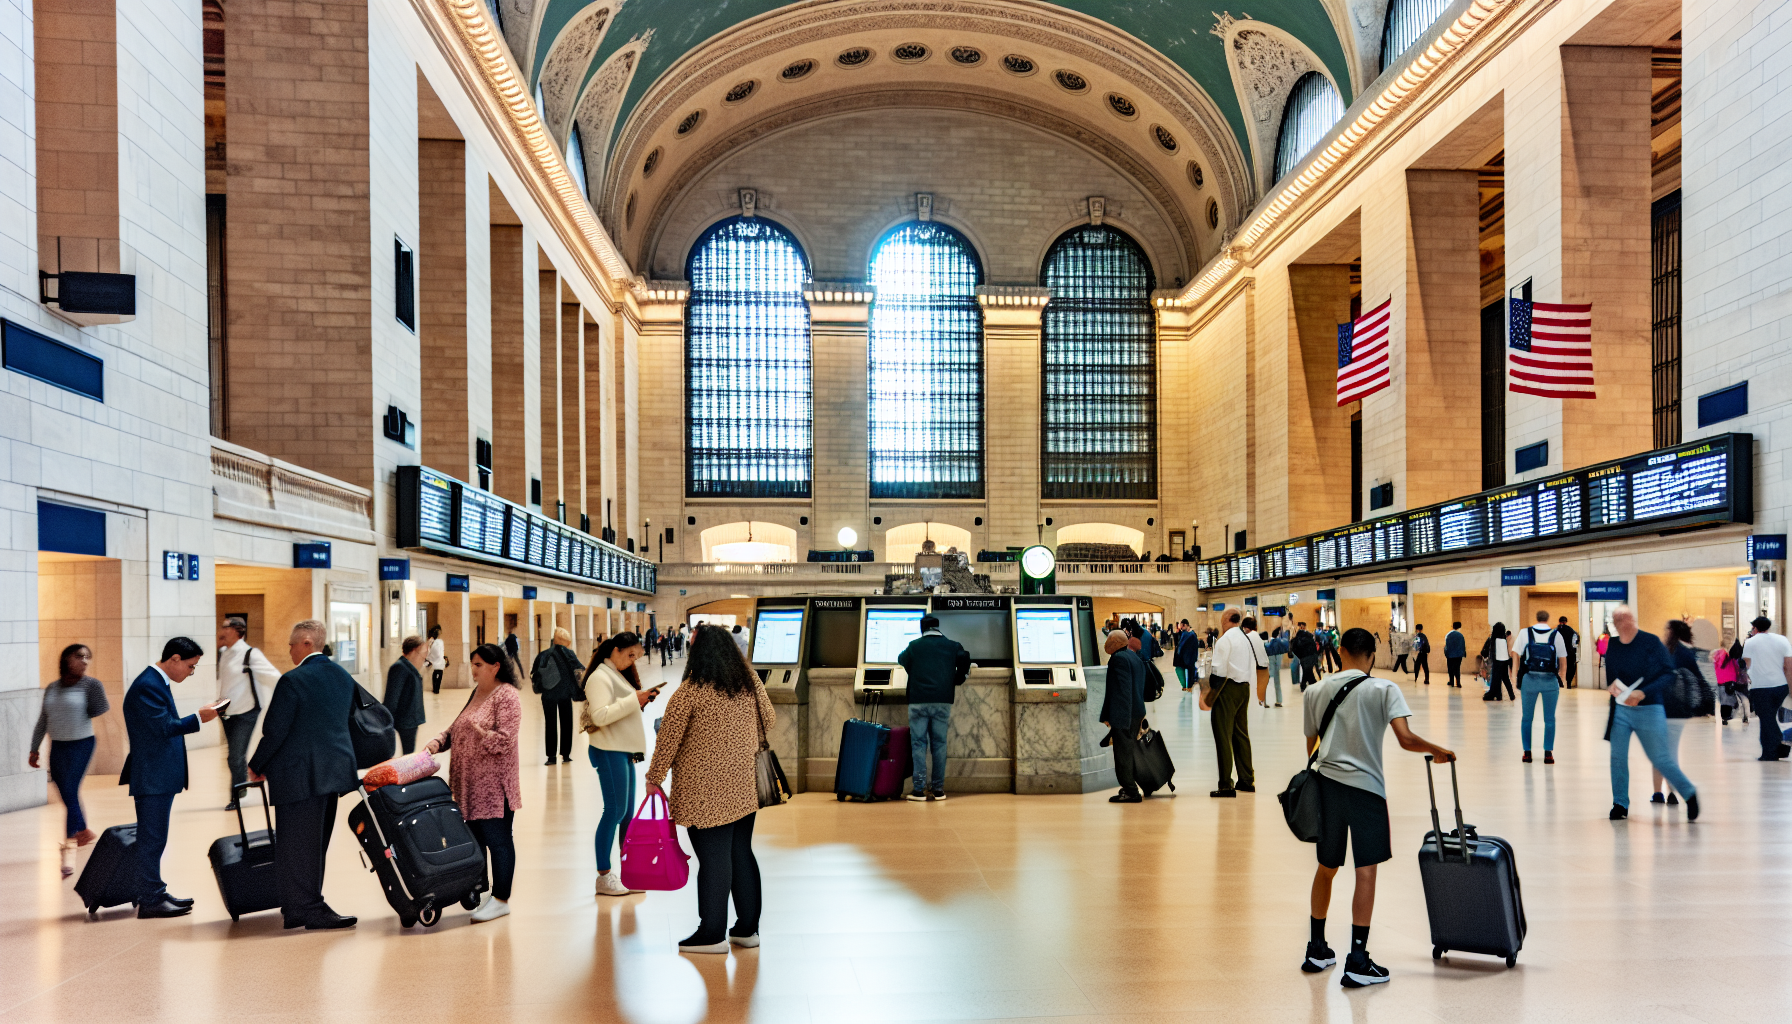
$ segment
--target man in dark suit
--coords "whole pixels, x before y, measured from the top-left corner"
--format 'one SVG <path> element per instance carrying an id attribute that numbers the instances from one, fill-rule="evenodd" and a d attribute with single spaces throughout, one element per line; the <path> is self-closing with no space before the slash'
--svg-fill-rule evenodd
<path id="1" fill-rule="evenodd" d="M 423 660 L 427 650 L 425 640 L 413 635 L 402 642 L 402 657 L 389 668 L 382 702 L 391 714 L 402 745 L 402 754 L 414 753 L 416 730 L 425 721 L 426 715 L 421 693 Z"/>
<path id="2" fill-rule="evenodd" d="M 277 812 L 276 870 L 285 928 L 344 929 L 357 923 L 354 917 L 335 914 L 322 897 L 326 853 L 337 810 L 337 798 L 357 786 L 356 761 L 347 726 L 356 682 L 341 666 L 322 654 L 326 627 L 318 620 L 304 620 L 293 627 L 288 650 L 295 668 L 283 675 L 267 708 L 261 741 L 249 763 L 251 780 L 268 780 L 271 801 Z"/>
<path id="3" fill-rule="evenodd" d="M 1143 802 L 1135 780 L 1138 728 L 1145 715 L 1144 692 L 1146 681 L 1146 667 L 1138 654 L 1129 649 L 1127 634 L 1121 629 L 1108 634 L 1103 650 L 1108 656 L 1105 694 L 1099 720 L 1110 728 L 1110 740 L 1120 792 L 1109 799 L 1114 803 Z"/>
<path id="4" fill-rule="evenodd" d="M 201 724 L 215 719 L 225 700 L 201 707 L 195 715 L 180 716 L 170 686 L 188 678 L 205 652 L 189 637 L 175 637 L 165 644 L 160 662 L 145 669 L 133 682 L 122 705 L 131 750 L 120 773 L 120 784 L 129 784 L 137 815 L 136 855 L 141 884 L 136 902 L 139 918 L 177 917 L 189 913 L 194 900 L 170 896 L 160 876 L 160 861 L 167 842 L 172 802 L 176 794 L 186 789 L 189 781 L 184 735 L 199 731 Z"/>

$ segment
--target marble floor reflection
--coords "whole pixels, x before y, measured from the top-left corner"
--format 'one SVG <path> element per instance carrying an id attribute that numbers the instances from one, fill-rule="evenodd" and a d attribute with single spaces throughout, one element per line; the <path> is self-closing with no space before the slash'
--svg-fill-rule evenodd
<path id="1" fill-rule="evenodd" d="M 0 1022 L 619 1021 L 640 1024 L 950 1021 L 1159 1022 L 1780 1022 L 1792 998 L 1785 957 L 1792 952 L 1792 764 L 1757 764 L 1753 727 L 1702 720 L 1686 729 L 1681 759 L 1700 790 L 1705 817 L 1689 826 L 1681 810 L 1647 804 L 1647 762 L 1633 750 L 1633 818 L 1612 823 L 1603 693 L 1563 694 L 1557 766 L 1520 764 L 1517 704 L 1485 704 L 1473 693 L 1407 684 L 1414 728 L 1463 754 L 1462 794 L 1470 821 L 1516 844 L 1531 930 L 1516 970 L 1475 955 L 1432 962 L 1415 852 L 1428 823 L 1423 760 L 1387 744 L 1396 859 L 1384 868 L 1371 947 L 1394 981 L 1375 990 L 1341 991 L 1334 973 L 1300 974 L 1313 850 L 1288 837 L 1273 795 L 1302 762 L 1298 692 L 1281 709 L 1251 709 L 1261 792 L 1229 802 L 1208 799 L 1214 773 L 1206 717 L 1174 688 L 1153 711 L 1179 765 L 1179 794 L 1134 806 L 1108 805 L 1105 796 L 959 795 L 942 804 L 839 804 L 823 793 L 762 813 L 756 841 L 765 881 L 764 946 L 726 956 L 679 956 L 673 943 L 695 925 L 695 891 L 593 898 L 592 832 L 600 812 L 598 784 L 580 749 L 573 765 L 540 765 L 540 705 L 525 696 L 524 805 L 516 824 L 520 861 L 512 917 L 476 926 L 457 908 L 433 929 L 400 929 L 345 831 L 331 845 L 326 896 L 362 923 L 349 933 L 283 932 L 276 912 L 229 922 L 208 869 L 206 845 L 237 826 L 222 809 L 228 777 L 219 747 L 193 752 L 194 789 L 177 800 L 165 871 L 174 892 L 198 898 L 191 918 L 142 923 L 120 908 L 91 923 L 56 868 L 59 804 L 0 817 Z M 89 817 L 100 826 L 130 819 L 130 804 L 112 777 L 89 778 L 85 791 Z M 1341 881 L 1331 921 L 1334 946 L 1348 942 L 1348 884 Z M 434 729 L 460 708 L 464 693 L 428 698 Z"/>

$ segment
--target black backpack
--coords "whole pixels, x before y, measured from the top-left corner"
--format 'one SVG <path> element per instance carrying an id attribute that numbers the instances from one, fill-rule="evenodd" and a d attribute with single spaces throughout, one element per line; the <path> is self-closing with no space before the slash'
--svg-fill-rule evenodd
<path id="1" fill-rule="evenodd" d="M 1671 718 L 1690 718 L 1711 716 L 1715 711 L 1716 699 L 1715 689 L 1698 671 L 1681 666 L 1677 668 L 1664 702 Z"/>
<path id="2" fill-rule="evenodd" d="M 1298 658 L 1309 658 L 1317 655 L 1317 643 L 1312 633 L 1303 630 L 1297 632 L 1291 643 L 1291 653 Z"/>
<path id="3" fill-rule="evenodd" d="M 1162 697 L 1166 687 L 1165 679 L 1160 670 L 1151 660 L 1142 658 L 1146 673 L 1143 700 L 1148 703 L 1154 702 Z"/>

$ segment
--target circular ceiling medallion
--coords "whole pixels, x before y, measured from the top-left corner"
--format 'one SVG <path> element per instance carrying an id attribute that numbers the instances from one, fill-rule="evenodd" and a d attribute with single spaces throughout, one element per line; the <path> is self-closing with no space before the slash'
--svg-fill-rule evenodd
<path id="1" fill-rule="evenodd" d="M 816 61 L 809 59 L 802 59 L 794 62 L 786 66 L 780 73 L 780 79 L 787 82 L 797 80 L 806 76 L 816 68 Z"/>
<path id="2" fill-rule="evenodd" d="M 758 83 L 754 80 L 746 80 L 735 85 L 725 94 L 724 101 L 730 103 L 738 103 L 750 97 L 756 89 Z"/>
<path id="3" fill-rule="evenodd" d="M 1161 125 L 1152 125 L 1152 132 L 1158 144 L 1167 152 L 1175 152 L 1178 148 L 1178 141 L 1170 131 Z"/>
<path id="4" fill-rule="evenodd" d="M 861 67 L 871 61 L 874 56 L 874 52 L 867 48 L 858 47 L 843 51 L 836 58 L 836 64 L 845 68 Z"/>
<path id="5" fill-rule="evenodd" d="M 1196 189 L 1201 189 L 1204 185 L 1204 175 L 1202 167 L 1195 161 L 1190 161 L 1188 165 L 1188 176 L 1191 182 Z"/>
<path id="6" fill-rule="evenodd" d="M 1111 109 L 1117 116 L 1130 120 L 1136 118 L 1138 113 L 1137 108 L 1129 98 L 1116 93 L 1108 93 L 1106 99 Z"/>
<path id="7" fill-rule="evenodd" d="M 1013 74 L 1020 76 L 1027 76 L 1035 73 L 1037 69 L 1036 63 L 1032 60 L 1019 55 L 1011 54 L 1003 57 L 1002 62 L 1004 69 Z"/>
<path id="8" fill-rule="evenodd" d="M 1220 222 L 1220 212 L 1218 204 L 1216 200 L 1210 199 L 1206 207 L 1207 222 L 1210 229 L 1217 229 Z"/>
<path id="9" fill-rule="evenodd" d="M 958 64 L 965 66 L 974 66 L 980 64 L 984 58 L 983 52 L 973 47 L 965 46 L 959 46 L 953 48 L 950 52 L 951 59 Z"/>
<path id="10" fill-rule="evenodd" d="M 908 43 L 898 45 L 891 50 L 892 59 L 906 63 L 918 63 L 926 60 L 931 54 L 929 48 L 919 43 Z"/>
<path id="11" fill-rule="evenodd" d="M 1088 91 L 1089 85 L 1086 79 L 1081 75 L 1069 70 L 1057 70 L 1052 77 L 1059 86 L 1072 93 L 1083 93 Z"/>
<path id="12" fill-rule="evenodd" d="M 649 177 L 656 170 L 664 151 L 657 147 L 650 152 L 643 163 L 642 172 L 643 177 Z"/>
<path id="13" fill-rule="evenodd" d="M 692 132 L 702 120 L 704 112 L 700 109 L 689 112 L 678 124 L 675 130 L 677 135 L 684 136 Z"/>

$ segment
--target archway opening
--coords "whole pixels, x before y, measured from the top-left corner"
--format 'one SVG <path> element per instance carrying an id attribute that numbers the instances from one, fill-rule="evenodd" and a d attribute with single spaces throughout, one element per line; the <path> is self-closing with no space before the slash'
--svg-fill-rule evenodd
<path id="1" fill-rule="evenodd" d="M 970 531 L 948 524 L 936 522 L 918 522 L 890 528 L 885 534 L 885 561 L 896 563 L 912 562 L 928 541 L 932 541 L 936 551 L 942 554 L 955 547 L 961 554 L 970 552 L 972 538 Z"/>
<path id="2" fill-rule="evenodd" d="M 797 542 L 796 530 L 778 524 L 755 521 L 724 524 L 703 530 L 700 536 L 704 562 L 754 563 L 794 561 Z"/>
<path id="3" fill-rule="evenodd" d="M 1111 523 L 1082 523 L 1062 527 L 1057 531 L 1056 558 L 1061 561 L 1136 561 L 1143 549 L 1144 535 L 1142 531 Z"/>

